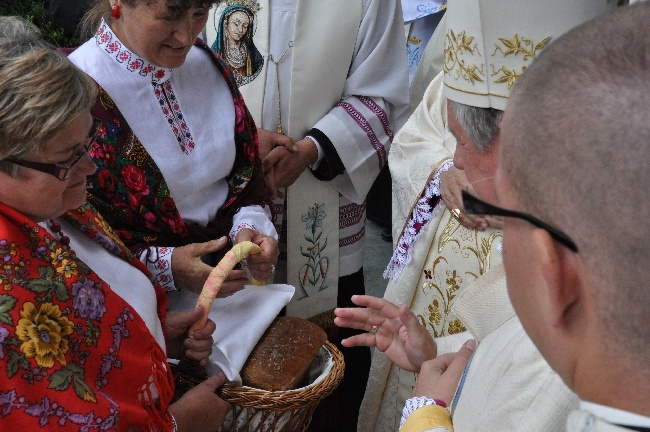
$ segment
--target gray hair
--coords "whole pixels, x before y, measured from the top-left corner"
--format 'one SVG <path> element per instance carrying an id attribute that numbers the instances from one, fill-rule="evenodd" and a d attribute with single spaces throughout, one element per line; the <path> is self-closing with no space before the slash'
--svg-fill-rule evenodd
<path id="1" fill-rule="evenodd" d="M 482 108 L 467 105 L 453 101 L 451 101 L 452 110 L 458 122 L 473 144 L 480 153 L 489 150 L 496 137 L 498 136 L 500 129 L 500 125 L 503 115 L 503 111 L 492 108 Z"/>
<path id="2" fill-rule="evenodd" d="M 64 56 L 55 52 L 51 46 L 44 42 L 38 29 L 21 18 L 5 16 L 0 16 L 0 170 L 16 176 L 18 167 L 2 160 L 11 156 L 22 157 L 34 151 L 41 151 L 52 136 L 70 124 L 78 113 L 90 109 L 96 98 L 97 86 L 91 79 L 78 69 Z"/>

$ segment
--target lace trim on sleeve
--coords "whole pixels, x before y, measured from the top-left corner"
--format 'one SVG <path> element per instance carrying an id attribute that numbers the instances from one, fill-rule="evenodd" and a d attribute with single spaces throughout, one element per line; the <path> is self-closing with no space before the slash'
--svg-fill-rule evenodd
<path id="1" fill-rule="evenodd" d="M 437 399 L 430 399 L 426 397 L 422 396 L 423 397 L 414 397 L 407 400 L 405 406 L 403 410 L 402 416 L 400 424 L 400 429 L 401 429 L 409 416 L 416 410 L 422 407 L 429 405 L 435 405 L 447 408 L 446 404 L 442 401 Z"/>
<path id="2" fill-rule="evenodd" d="M 404 268 L 412 261 L 412 246 L 422 231 L 427 225 L 429 221 L 437 216 L 444 204 L 440 198 L 440 174 L 447 171 L 453 166 L 453 161 L 446 161 L 438 170 L 427 186 L 423 194 L 411 211 L 408 221 L 399 239 L 389 264 L 383 274 L 383 278 L 395 280 L 398 279 Z"/>
<path id="3" fill-rule="evenodd" d="M 235 241 L 236 237 L 240 230 L 247 228 L 257 232 L 261 232 L 256 226 L 251 224 L 245 223 L 241 223 L 234 227 L 232 228 L 229 234 L 230 239 L 233 244 L 235 244 Z"/>

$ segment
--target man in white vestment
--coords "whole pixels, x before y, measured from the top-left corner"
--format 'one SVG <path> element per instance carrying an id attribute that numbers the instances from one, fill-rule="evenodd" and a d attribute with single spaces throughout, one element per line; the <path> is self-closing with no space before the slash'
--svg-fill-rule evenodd
<path id="1" fill-rule="evenodd" d="M 393 133 L 405 122 L 408 103 L 408 77 L 403 19 L 399 0 L 338 0 L 316 1 L 280 0 L 229 0 L 212 12 L 207 28 L 207 42 L 217 49 L 232 66 L 247 105 L 259 129 L 261 156 L 267 155 L 264 161 L 267 185 L 274 194 L 279 190 L 275 207 L 282 252 L 274 280 L 296 286 L 296 294 L 287 308 L 287 314 L 310 319 L 329 331 L 330 340 L 336 341 L 347 335 L 333 326 L 333 308 L 349 304 L 352 293 L 364 293 L 363 265 L 365 250 L 366 194 L 385 164 Z M 355 430 L 357 414 L 368 374 L 370 355 L 367 349 L 343 349 L 347 370 L 337 393 L 342 397 L 341 413 L 328 416 L 331 430 Z M 263 64 L 259 65 L 255 52 L 261 53 Z M 337 424 L 338 418 L 343 418 L 343 425 Z"/>
<path id="2" fill-rule="evenodd" d="M 406 304 L 433 335 L 437 336 L 438 353 L 455 351 L 469 338 L 475 338 L 479 345 L 464 383 L 449 403 L 457 430 L 561 430 L 571 408 L 577 406 L 577 400 L 546 363 L 523 330 L 508 300 L 499 248 L 501 234 L 493 229 L 481 232 L 463 228 L 458 220 L 466 218 L 458 206 L 449 211 L 441 199 L 441 179 L 450 166 L 454 149 L 457 168 L 466 169 L 468 179 L 480 196 L 493 197 L 492 178 L 496 169 L 501 115 L 511 89 L 521 72 L 559 34 L 616 5 L 583 1 L 567 5 L 563 2 L 543 7 L 536 2 L 501 2 L 486 4 L 476 0 L 454 2 L 448 7 L 445 74 L 432 82 L 421 105 L 398 135 L 391 153 L 400 152 L 401 162 L 390 169 L 416 175 L 410 189 L 421 191 L 411 199 L 410 212 L 405 219 L 387 275 L 391 278 L 384 298 L 396 305 Z M 359 421 L 359 431 L 391 431 L 399 428 L 402 408 L 415 383 L 415 374 L 394 364 L 381 352 L 376 351 Z M 431 173 L 431 160 L 409 160 L 408 148 L 425 148 L 438 162 Z M 361 344 L 375 345 L 374 336 L 363 335 L 355 340 Z M 525 50 L 509 51 L 508 44 L 520 44 Z M 460 202 L 460 195 L 444 201 Z M 456 139 L 445 130 L 448 125 Z"/>

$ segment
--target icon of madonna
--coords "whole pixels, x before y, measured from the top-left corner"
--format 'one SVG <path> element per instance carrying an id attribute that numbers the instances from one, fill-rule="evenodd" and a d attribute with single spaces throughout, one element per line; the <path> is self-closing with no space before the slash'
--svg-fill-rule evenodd
<path id="1" fill-rule="evenodd" d="M 255 79 L 261 71 L 264 63 L 264 58 L 254 44 L 253 37 L 255 26 L 255 16 L 251 10 L 244 5 L 236 4 L 227 7 L 222 13 L 217 30 L 217 37 L 212 47 L 233 69 L 238 86 L 246 85 Z"/>

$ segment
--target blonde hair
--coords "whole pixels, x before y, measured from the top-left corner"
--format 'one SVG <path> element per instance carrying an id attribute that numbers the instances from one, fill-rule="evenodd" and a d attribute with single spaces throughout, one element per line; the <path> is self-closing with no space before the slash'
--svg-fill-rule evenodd
<path id="1" fill-rule="evenodd" d="M 33 151 L 41 151 L 50 138 L 73 121 L 77 114 L 90 109 L 96 98 L 97 86 L 91 79 L 78 69 L 63 55 L 58 53 L 42 39 L 38 29 L 21 18 L 16 17 L 0 16 L 0 170 L 15 174 L 15 165 L 1 161 L 10 156 L 22 157 Z"/>

